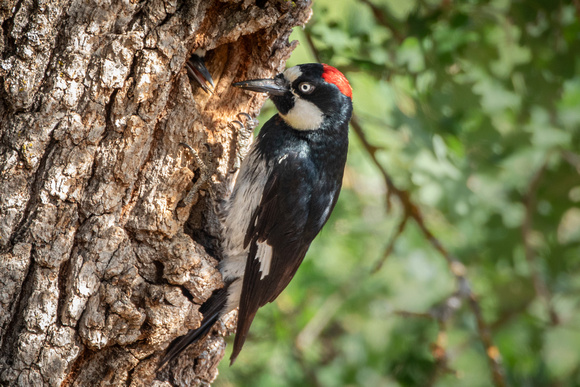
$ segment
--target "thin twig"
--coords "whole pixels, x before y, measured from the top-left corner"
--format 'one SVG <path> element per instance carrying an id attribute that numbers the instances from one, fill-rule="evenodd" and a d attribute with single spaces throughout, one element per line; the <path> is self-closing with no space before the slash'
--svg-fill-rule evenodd
<path id="1" fill-rule="evenodd" d="M 408 216 L 404 216 L 400 222 L 396 232 L 391 238 L 388 244 L 383 253 L 381 258 L 375 265 L 371 272 L 373 274 L 379 271 L 382 267 L 386 260 L 391 254 L 394 248 L 395 243 L 398 238 L 404 230 L 406 225 L 409 218 Z"/>
<path id="2" fill-rule="evenodd" d="M 424 313 L 412 312 L 404 310 L 398 310 L 394 311 L 395 315 L 407 318 L 417 318 L 431 320 L 435 320 L 434 316 L 432 314 L 428 313 Z"/>
<path id="3" fill-rule="evenodd" d="M 399 190 L 394 184 L 392 180 L 380 163 L 376 156 L 377 148 L 369 143 L 359 122 L 357 115 L 353 113 L 351 121 L 351 127 L 361 142 L 363 146 L 382 175 L 387 187 L 386 204 L 387 211 L 389 211 L 391 207 L 391 199 L 393 194 L 401 198 L 408 195 L 406 192 Z M 407 200 L 402 200 L 402 205 L 405 207 L 405 204 L 410 202 Z M 407 207 L 404 212 L 407 213 Z"/>
<path id="4" fill-rule="evenodd" d="M 445 324 L 439 323 L 439 330 L 436 341 L 431 344 L 431 352 L 436 362 L 436 366 L 429 380 L 426 385 L 426 387 L 430 387 L 435 385 L 440 376 L 444 374 L 454 374 L 457 378 L 457 371 L 449 367 L 449 357 L 447 349 L 448 344 L 447 335 Z"/>

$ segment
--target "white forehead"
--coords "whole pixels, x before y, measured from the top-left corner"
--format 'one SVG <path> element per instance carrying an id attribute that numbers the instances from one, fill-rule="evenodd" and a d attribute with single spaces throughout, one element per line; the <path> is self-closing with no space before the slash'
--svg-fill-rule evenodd
<path id="1" fill-rule="evenodd" d="M 298 78 L 302 75 L 302 71 L 301 71 L 299 66 L 295 66 L 290 68 L 289 68 L 284 71 L 284 77 L 291 83 L 292 83 Z"/>

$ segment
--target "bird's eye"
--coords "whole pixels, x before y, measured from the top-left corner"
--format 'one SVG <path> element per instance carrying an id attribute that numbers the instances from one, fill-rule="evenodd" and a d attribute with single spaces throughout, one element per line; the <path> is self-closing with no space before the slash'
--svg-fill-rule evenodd
<path id="1" fill-rule="evenodd" d="M 299 90 L 303 93 L 307 94 L 311 93 L 314 89 L 314 87 L 313 85 L 309 83 L 304 82 L 299 85 Z"/>

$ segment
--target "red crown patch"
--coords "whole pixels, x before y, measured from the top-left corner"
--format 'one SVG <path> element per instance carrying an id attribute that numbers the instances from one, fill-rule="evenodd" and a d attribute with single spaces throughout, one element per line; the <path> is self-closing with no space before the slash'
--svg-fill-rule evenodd
<path id="1" fill-rule="evenodd" d="M 348 81 L 344 75 L 340 71 L 335 68 L 331 66 L 326 64 L 322 64 L 323 66 L 323 72 L 322 76 L 325 81 L 332 84 L 336 85 L 341 92 L 346 96 L 352 99 L 352 89 Z"/>

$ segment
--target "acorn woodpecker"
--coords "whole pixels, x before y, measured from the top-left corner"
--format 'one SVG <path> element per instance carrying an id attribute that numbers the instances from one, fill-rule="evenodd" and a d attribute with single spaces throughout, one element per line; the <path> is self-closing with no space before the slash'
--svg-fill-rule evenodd
<path id="1" fill-rule="evenodd" d="M 268 93 L 279 112 L 265 123 L 241 166 L 231 197 L 226 201 L 223 210 L 223 259 L 219 266 L 226 286 L 216 291 L 200 308 L 203 318 L 201 326 L 172 342 L 161 362 L 161 366 L 175 357 L 190 344 L 205 336 L 220 317 L 239 307 L 237 327 L 231 359 L 232 365 L 240 352 L 257 310 L 266 303 L 274 301 L 294 276 L 311 243 L 328 219 L 336 203 L 341 187 L 348 146 L 348 127 L 352 112 L 352 90 L 345 76 L 335 68 L 325 64 L 312 63 L 292 67 L 272 79 L 261 79 L 238 82 L 233 85 L 249 91 Z"/>
<path id="2" fill-rule="evenodd" d="M 196 81 L 206 93 L 213 94 L 213 90 L 215 87 L 213 79 L 206 66 L 204 59 L 206 52 L 205 50 L 198 49 L 193 53 L 187 61 L 185 65 L 187 72 L 188 76 L 192 81 Z"/>

